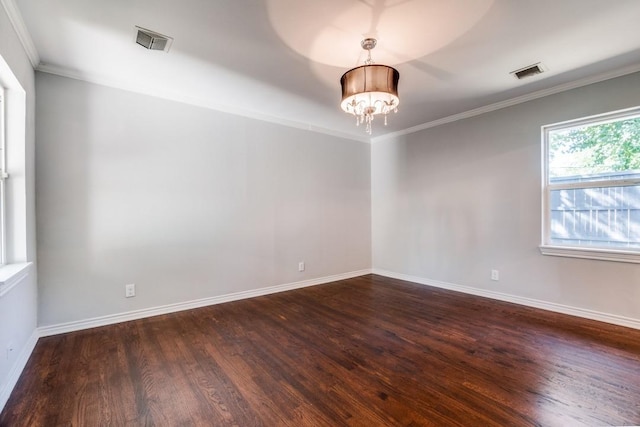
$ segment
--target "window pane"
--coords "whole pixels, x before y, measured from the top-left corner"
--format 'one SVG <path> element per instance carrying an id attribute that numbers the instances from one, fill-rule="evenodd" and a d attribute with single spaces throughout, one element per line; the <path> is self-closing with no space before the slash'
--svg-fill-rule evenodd
<path id="1" fill-rule="evenodd" d="M 617 248 L 640 248 L 640 186 L 634 186 L 555 190 L 550 193 L 551 223 L 551 243 L 559 245 L 582 246 L 595 246 Z"/>
<path id="2" fill-rule="evenodd" d="M 577 181 L 589 181 L 605 179 L 616 179 L 604 175 L 606 174 L 635 171 L 640 171 L 640 117 L 627 118 L 569 128 L 553 130 L 549 132 L 549 178 L 570 177 Z"/>

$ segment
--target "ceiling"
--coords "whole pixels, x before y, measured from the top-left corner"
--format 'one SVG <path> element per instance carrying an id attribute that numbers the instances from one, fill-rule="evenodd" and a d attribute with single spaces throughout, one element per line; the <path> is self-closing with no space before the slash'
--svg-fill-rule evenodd
<path id="1" fill-rule="evenodd" d="M 388 127 L 380 120 L 374 121 L 373 137 L 406 130 L 486 106 L 545 92 L 551 88 L 564 87 L 570 82 L 585 82 L 640 70 L 640 0 L 320 0 L 2 0 L 18 8 L 34 47 L 30 56 L 40 70 L 220 110 L 368 141 L 363 126 L 355 127 L 355 118 L 340 111 L 340 76 L 350 68 L 363 63 L 364 55 L 359 42 L 368 35 L 378 38 L 378 46 L 372 52 L 373 60 L 399 69 L 400 112 L 389 117 Z M 175 38 L 169 52 L 149 51 L 134 43 L 135 25 Z M 547 69 L 545 73 L 519 81 L 509 72 L 539 62 Z"/>

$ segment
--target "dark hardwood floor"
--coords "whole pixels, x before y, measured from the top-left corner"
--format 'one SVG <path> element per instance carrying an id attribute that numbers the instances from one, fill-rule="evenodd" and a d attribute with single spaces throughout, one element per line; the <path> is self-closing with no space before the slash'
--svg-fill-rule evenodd
<path id="1" fill-rule="evenodd" d="M 567 316 L 372 275 L 314 287 L 41 339 L 0 418 L 1 426 L 343 426 L 518 426 L 627 425 L 640 424 L 640 331 Z"/>

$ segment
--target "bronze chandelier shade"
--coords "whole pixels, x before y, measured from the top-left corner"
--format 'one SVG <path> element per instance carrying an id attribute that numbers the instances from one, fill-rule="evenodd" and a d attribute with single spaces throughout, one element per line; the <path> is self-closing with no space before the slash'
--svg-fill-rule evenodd
<path id="1" fill-rule="evenodd" d="M 371 123 L 376 115 L 384 114 L 386 126 L 386 115 L 392 111 L 396 112 L 399 104 L 398 90 L 399 72 L 394 68 L 386 65 L 372 64 L 370 52 L 375 45 L 375 39 L 365 39 L 362 43 L 363 48 L 368 51 L 369 57 L 365 65 L 356 67 L 344 73 L 341 79 L 342 95 L 341 108 L 346 112 L 356 116 L 356 124 L 366 123 L 366 131 L 371 135 Z"/>

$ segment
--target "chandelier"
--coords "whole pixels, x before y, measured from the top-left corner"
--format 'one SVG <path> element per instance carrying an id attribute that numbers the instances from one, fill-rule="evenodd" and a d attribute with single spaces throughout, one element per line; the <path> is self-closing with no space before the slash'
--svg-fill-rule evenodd
<path id="1" fill-rule="evenodd" d="M 341 108 L 346 112 L 356 116 L 356 125 L 365 124 L 367 134 L 372 134 L 372 121 L 376 115 L 384 114 L 384 124 L 387 125 L 387 114 L 392 111 L 396 113 L 399 102 L 397 90 L 399 78 L 399 72 L 394 68 L 384 65 L 374 64 L 371 58 L 371 51 L 376 45 L 376 39 L 366 38 L 361 43 L 362 48 L 369 53 L 364 65 L 349 70 L 341 77 L 342 95 Z"/>

